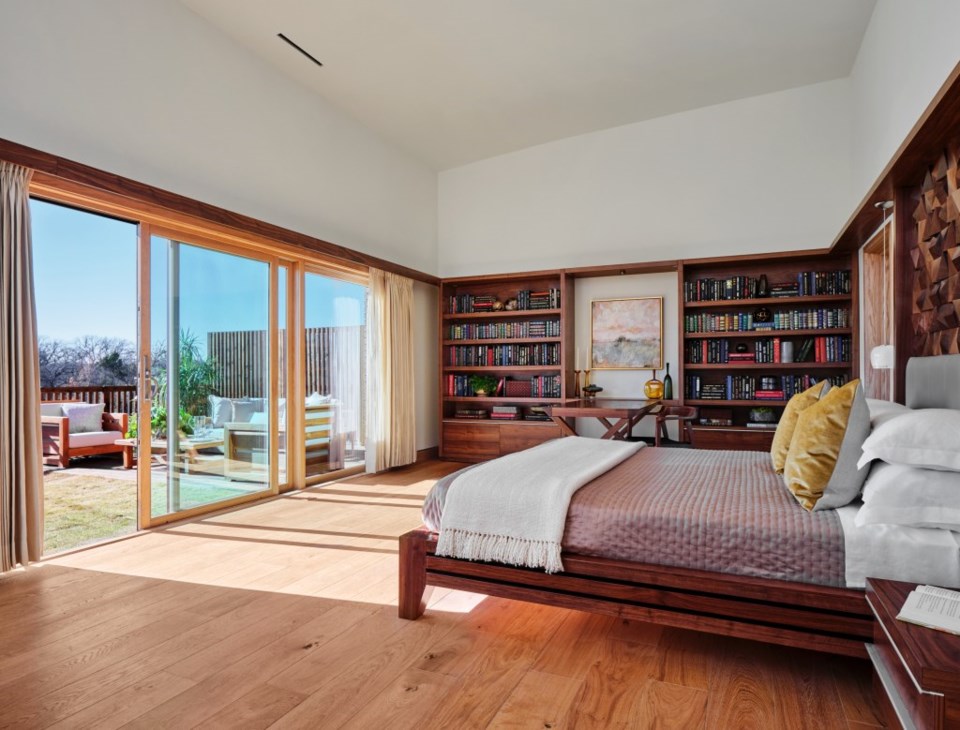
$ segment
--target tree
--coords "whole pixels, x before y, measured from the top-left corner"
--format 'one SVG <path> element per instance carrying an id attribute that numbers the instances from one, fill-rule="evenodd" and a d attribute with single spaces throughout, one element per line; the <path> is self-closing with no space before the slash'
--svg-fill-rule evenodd
<path id="1" fill-rule="evenodd" d="M 72 341 L 66 341 L 41 337 L 38 345 L 41 383 L 41 387 L 50 387 L 92 385 L 96 386 L 111 385 L 130 385 L 136 383 L 137 365 L 136 350 L 132 342 L 118 338 L 101 337 L 88 335 Z"/>

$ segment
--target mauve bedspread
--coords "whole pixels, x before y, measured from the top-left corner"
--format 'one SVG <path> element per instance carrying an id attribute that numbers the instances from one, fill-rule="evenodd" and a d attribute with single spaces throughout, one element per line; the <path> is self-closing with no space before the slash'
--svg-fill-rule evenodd
<path id="1" fill-rule="evenodd" d="M 799 506 L 772 469 L 768 453 L 660 448 L 646 448 L 580 489 L 571 500 L 563 541 L 564 550 L 569 553 L 832 586 L 845 586 L 844 538 L 840 520 L 834 511 L 808 512 Z M 427 528 L 438 531 L 445 495 L 457 472 L 439 481 L 428 495 L 422 511 Z"/>

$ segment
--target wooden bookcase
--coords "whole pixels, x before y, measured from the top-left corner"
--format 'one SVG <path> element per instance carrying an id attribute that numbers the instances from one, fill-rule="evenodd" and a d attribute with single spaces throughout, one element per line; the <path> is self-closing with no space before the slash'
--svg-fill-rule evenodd
<path id="1" fill-rule="evenodd" d="M 440 454 L 442 458 L 465 461 L 481 461 L 523 449 L 560 436 L 560 429 L 551 421 L 526 420 L 533 408 L 547 406 L 573 396 L 573 301 L 574 293 L 573 278 L 560 271 L 545 271 L 521 274 L 444 279 L 440 286 L 439 319 L 440 345 Z M 465 297 L 491 297 L 502 306 L 512 299 L 522 299 L 521 292 L 543 292 L 551 290 L 558 292 L 559 305 L 547 308 L 486 311 L 473 311 Z M 556 389 L 549 395 L 539 394 L 531 387 L 530 395 L 498 394 L 476 397 L 465 381 L 474 373 L 495 376 L 501 391 L 525 388 L 534 379 L 556 379 Z M 515 407 L 522 418 L 517 420 L 497 420 L 488 416 L 496 406 Z M 486 412 L 485 418 L 457 417 L 466 409 Z"/>
<path id="2" fill-rule="evenodd" d="M 805 385 L 804 378 L 817 381 L 824 378 L 845 382 L 858 376 L 858 271 L 856 254 L 825 255 L 821 253 L 792 253 L 690 260 L 679 263 L 680 336 L 681 350 L 678 386 L 684 404 L 700 408 L 700 418 L 731 419 L 731 425 L 693 425 L 697 448 L 769 450 L 774 433 L 747 427 L 752 408 L 773 407 L 777 420 L 791 393 Z M 820 283 L 808 281 L 805 290 L 794 295 L 757 297 L 747 282 L 764 277 L 771 292 L 778 283 L 797 282 L 800 272 L 823 272 Z M 798 356 L 805 341 L 826 338 L 821 354 L 814 343 L 810 357 L 819 361 L 783 362 L 783 343 L 792 343 L 794 357 Z M 779 321 L 773 329 L 759 329 L 754 319 L 762 307 Z M 783 390 L 782 398 L 757 397 L 753 392 L 763 383 L 762 377 L 777 385 L 767 391 Z M 731 360 L 738 348 L 754 354 L 755 361 Z M 849 271 L 849 287 L 837 290 L 838 273 Z M 718 281 L 719 293 L 709 293 L 710 284 L 696 284 L 704 279 Z"/>

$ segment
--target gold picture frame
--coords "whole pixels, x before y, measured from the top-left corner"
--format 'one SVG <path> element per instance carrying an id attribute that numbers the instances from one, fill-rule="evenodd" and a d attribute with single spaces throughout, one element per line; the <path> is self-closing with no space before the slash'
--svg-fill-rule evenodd
<path id="1" fill-rule="evenodd" d="M 663 296 L 651 296 L 647 297 L 600 299 L 591 301 L 590 365 L 593 370 L 654 370 L 663 368 Z"/>

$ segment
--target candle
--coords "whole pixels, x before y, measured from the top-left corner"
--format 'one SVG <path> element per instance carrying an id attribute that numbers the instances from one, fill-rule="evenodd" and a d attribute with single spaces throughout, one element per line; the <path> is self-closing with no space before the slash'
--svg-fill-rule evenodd
<path id="1" fill-rule="evenodd" d="M 575 366 L 574 370 L 579 370 L 580 368 L 580 349 L 576 347 Z"/>

